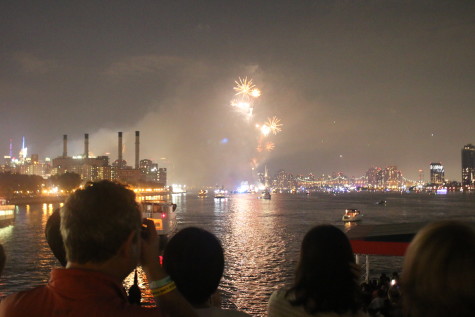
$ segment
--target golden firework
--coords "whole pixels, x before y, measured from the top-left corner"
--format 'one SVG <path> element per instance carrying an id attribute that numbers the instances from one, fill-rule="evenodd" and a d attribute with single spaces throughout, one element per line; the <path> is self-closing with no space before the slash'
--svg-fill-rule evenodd
<path id="1" fill-rule="evenodd" d="M 272 142 L 267 142 L 266 145 L 266 147 L 265 147 L 267 151 L 271 151 L 275 148 L 275 144 Z"/>
<path id="2" fill-rule="evenodd" d="M 268 120 L 265 124 L 265 126 L 267 126 L 270 131 L 271 132 L 275 135 L 279 132 L 283 131 L 281 127 L 284 126 L 280 123 L 280 119 L 279 119 L 275 116 L 271 117 L 273 118 L 268 118 Z"/>
<path id="3" fill-rule="evenodd" d="M 263 125 L 259 127 L 259 128 L 261 132 L 264 136 L 268 136 L 271 131 L 272 131 L 270 127 L 266 124 Z"/>
<path id="4" fill-rule="evenodd" d="M 252 97 L 257 98 L 261 96 L 261 91 L 257 88 L 253 88 L 255 89 L 252 89 L 251 93 L 250 93 Z"/>
<path id="5" fill-rule="evenodd" d="M 239 77 L 239 81 L 235 81 L 236 85 L 234 89 L 237 93 L 234 95 L 252 96 L 257 93 L 260 97 L 260 92 L 255 86 L 252 82 L 252 79 L 247 80 L 247 76 L 243 79 Z"/>

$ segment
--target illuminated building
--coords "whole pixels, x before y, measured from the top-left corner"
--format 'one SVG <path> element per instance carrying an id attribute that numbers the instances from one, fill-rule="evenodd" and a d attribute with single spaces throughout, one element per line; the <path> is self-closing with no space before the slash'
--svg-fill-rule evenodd
<path id="1" fill-rule="evenodd" d="M 462 158 L 462 185 L 465 190 L 475 190 L 475 146 L 471 144 L 468 144 L 463 147 L 461 154 Z"/>
<path id="2" fill-rule="evenodd" d="M 277 189 L 286 191 L 296 187 L 297 186 L 297 182 L 294 177 L 293 174 L 285 172 L 284 170 L 279 170 L 272 181 L 272 183 L 273 187 Z M 263 173 L 259 173 L 259 180 L 260 180 L 263 185 L 265 181 L 265 174 Z"/>
<path id="3" fill-rule="evenodd" d="M 9 156 L 4 156 L 4 163 L 6 166 L 10 166 L 12 162 L 12 157 L 8 155 Z"/>
<path id="4" fill-rule="evenodd" d="M 133 185 L 138 185 L 142 180 L 142 175 L 140 170 L 139 169 L 127 168 L 119 168 L 116 170 L 117 176 L 117 180 Z"/>
<path id="5" fill-rule="evenodd" d="M 381 168 L 377 167 L 372 167 L 366 172 L 367 182 L 368 186 L 373 187 L 378 187 L 382 186 L 382 175 Z"/>
<path id="6" fill-rule="evenodd" d="M 440 163 L 431 163 L 430 166 L 430 180 L 432 184 L 443 184 L 445 181 L 445 171 L 443 165 Z"/>
<path id="7" fill-rule="evenodd" d="M 158 164 L 152 162 L 151 160 L 147 159 L 142 159 L 144 160 L 140 160 L 139 167 L 143 177 L 144 181 L 149 182 L 159 182 L 159 173 Z"/>
<path id="8" fill-rule="evenodd" d="M 385 184 L 385 188 L 395 189 L 399 188 L 402 184 L 402 173 L 398 170 L 396 166 L 389 166 L 385 169 L 384 178 Z"/>
<path id="9" fill-rule="evenodd" d="M 383 169 L 378 167 L 372 167 L 366 172 L 367 184 L 369 187 L 383 189 L 383 188 L 392 189 L 398 189 L 404 185 L 403 179 L 401 171 L 397 169 L 397 166 L 389 166 Z"/>

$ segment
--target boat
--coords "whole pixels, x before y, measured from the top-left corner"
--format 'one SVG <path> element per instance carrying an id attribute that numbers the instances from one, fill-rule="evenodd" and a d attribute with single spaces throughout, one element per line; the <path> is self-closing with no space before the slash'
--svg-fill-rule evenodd
<path id="1" fill-rule="evenodd" d="M 267 199 L 270 200 L 271 198 L 271 194 L 269 190 L 266 190 L 262 192 L 262 196 L 259 198 L 263 199 Z"/>
<path id="2" fill-rule="evenodd" d="M 170 202 L 165 201 L 161 200 L 145 200 L 141 201 L 143 217 L 149 219 L 153 221 L 159 237 L 159 245 L 160 251 L 163 251 L 167 243 L 170 236 L 176 231 L 177 227 L 176 214 L 175 212 L 177 205 Z"/>
<path id="3" fill-rule="evenodd" d="M 382 200 L 376 203 L 378 205 L 386 205 L 387 201 L 386 200 Z"/>
<path id="4" fill-rule="evenodd" d="M 354 222 L 361 221 L 363 216 L 359 210 L 357 209 L 347 209 L 346 208 L 345 213 L 342 218 L 342 221 L 347 222 Z"/>
<path id="5" fill-rule="evenodd" d="M 0 198 L 0 227 L 4 227 L 8 226 L 13 223 L 13 222 L 15 218 L 15 205 L 13 205 L 7 204 L 7 200 L 4 198 Z"/>
<path id="6" fill-rule="evenodd" d="M 227 191 L 223 189 L 217 189 L 214 194 L 214 198 L 218 199 L 222 199 L 227 198 Z"/>
<path id="7" fill-rule="evenodd" d="M 198 197 L 206 197 L 208 192 L 207 190 L 200 190 L 198 194 Z"/>

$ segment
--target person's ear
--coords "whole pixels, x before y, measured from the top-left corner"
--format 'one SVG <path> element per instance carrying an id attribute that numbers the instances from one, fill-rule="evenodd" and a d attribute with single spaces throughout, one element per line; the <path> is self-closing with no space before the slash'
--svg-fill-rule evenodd
<path id="1" fill-rule="evenodd" d="M 139 247 L 139 243 L 137 235 L 138 235 L 137 231 L 134 230 L 130 232 L 130 233 L 126 240 L 120 249 L 120 255 L 124 256 L 125 257 L 132 257 L 137 258 L 140 252 Z"/>

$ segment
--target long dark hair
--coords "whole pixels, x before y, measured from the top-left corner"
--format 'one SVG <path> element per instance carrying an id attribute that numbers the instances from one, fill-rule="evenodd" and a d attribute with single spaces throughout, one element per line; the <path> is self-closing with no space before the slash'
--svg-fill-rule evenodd
<path id="1" fill-rule="evenodd" d="M 352 266 L 355 262 L 350 242 L 342 231 L 331 225 L 320 225 L 311 229 L 305 236 L 302 243 L 299 263 L 297 267 L 295 283 L 289 290 L 286 295 L 293 306 L 302 306 L 308 314 L 313 314 L 320 312 L 335 312 L 341 314 L 350 311 L 354 313 L 360 308 L 360 288 Z"/>

